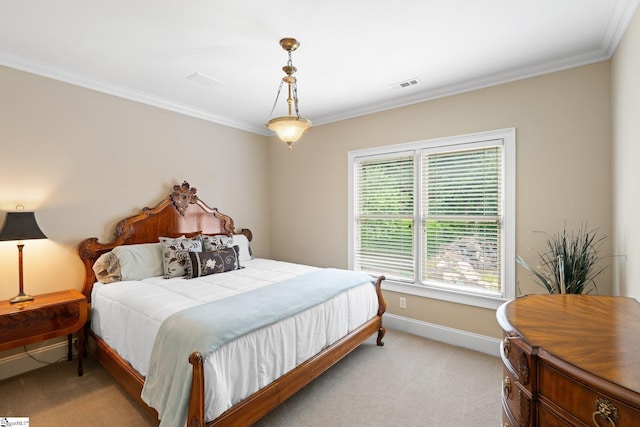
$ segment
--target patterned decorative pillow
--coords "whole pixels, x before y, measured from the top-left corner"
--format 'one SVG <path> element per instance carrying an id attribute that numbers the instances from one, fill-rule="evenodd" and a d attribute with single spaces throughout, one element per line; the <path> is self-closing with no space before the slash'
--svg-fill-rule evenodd
<path id="1" fill-rule="evenodd" d="M 232 236 L 224 235 L 202 235 L 203 251 L 209 252 L 212 251 L 225 248 L 232 247 L 234 242 Z"/>
<path id="2" fill-rule="evenodd" d="M 121 281 L 122 279 L 121 269 L 118 257 L 112 252 L 108 252 L 101 255 L 95 262 L 93 266 L 93 269 L 97 279 L 101 282 L 105 284 Z"/>
<path id="3" fill-rule="evenodd" d="M 187 274 L 185 278 L 189 279 L 234 270 L 241 268 L 238 255 L 238 246 L 234 246 L 212 251 L 198 252 L 181 252 L 180 257 L 184 256 L 187 260 L 186 265 Z"/>
<path id="4" fill-rule="evenodd" d="M 162 246 L 162 257 L 164 278 L 168 278 L 184 276 L 186 274 L 185 265 L 185 261 L 177 258 L 176 253 L 178 251 L 202 252 L 202 242 L 200 236 L 192 238 L 176 238 L 160 237 L 159 239 Z"/>

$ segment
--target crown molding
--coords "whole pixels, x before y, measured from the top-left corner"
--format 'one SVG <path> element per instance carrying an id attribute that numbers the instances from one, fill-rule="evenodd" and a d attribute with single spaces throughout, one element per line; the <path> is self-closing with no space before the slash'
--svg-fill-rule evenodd
<path id="1" fill-rule="evenodd" d="M 625 32 L 634 15 L 640 1 L 640 0 L 629 0 L 625 1 L 618 1 L 615 3 L 615 7 L 609 19 L 602 44 L 602 48 L 605 52 L 608 59 L 612 57 Z"/>
<path id="2" fill-rule="evenodd" d="M 81 87 L 126 99 L 208 121 L 246 131 L 263 135 L 271 135 L 268 131 L 259 127 L 235 121 L 192 107 L 140 91 L 106 82 L 77 73 L 73 72 L 4 52 L 0 51 L 0 65 Z"/>
<path id="3" fill-rule="evenodd" d="M 481 77 L 450 85 L 443 86 L 420 92 L 391 101 L 374 104 L 370 104 L 363 108 L 350 109 L 346 112 L 322 117 L 315 117 L 313 122 L 316 126 L 353 118 L 397 108 L 408 106 L 437 99 L 473 91 L 521 80 L 607 60 L 611 58 L 602 49 L 594 52 L 539 64 Z"/>

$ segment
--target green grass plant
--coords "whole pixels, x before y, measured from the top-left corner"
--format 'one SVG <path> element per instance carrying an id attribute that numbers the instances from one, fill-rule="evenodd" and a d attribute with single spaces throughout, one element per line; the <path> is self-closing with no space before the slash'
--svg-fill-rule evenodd
<path id="1" fill-rule="evenodd" d="M 545 252 L 539 252 L 539 265 L 534 267 L 517 255 L 516 261 L 535 276 L 536 282 L 551 294 L 563 293 L 572 294 L 588 294 L 594 291 L 598 293 L 595 279 L 608 267 L 599 265 L 600 260 L 599 251 L 602 244 L 606 237 L 598 236 L 596 230 L 589 231 L 583 224 L 577 232 L 568 233 L 566 227 L 560 232 L 552 235 L 545 233 L 546 248 Z"/>

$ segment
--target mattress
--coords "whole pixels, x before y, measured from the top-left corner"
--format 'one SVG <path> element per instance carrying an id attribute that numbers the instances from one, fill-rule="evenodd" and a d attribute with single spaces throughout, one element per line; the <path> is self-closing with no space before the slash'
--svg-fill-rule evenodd
<path id="1" fill-rule="evenodd" d="M 375 316 L 378 310 L 378 301 L 374 286 L 367 284 L 350 289 L 323 303 L 282 321 L 238 338 L 214 352 L 205 362 L 205 390 L 206 420 L 212 420 L 235 404 L 273 381 Z M 243 262 L 243 269 L 193 279 L 152 277 L 138 281 L 126 281 L 107 284 L 95 283 L 92 294 L 92 330 L 143 376 L 147 374 L 154 341 L 162 322 L 172 314 L 182 310 L 316 271 L 315 267 L 264 259 L 253 259 Z"/>

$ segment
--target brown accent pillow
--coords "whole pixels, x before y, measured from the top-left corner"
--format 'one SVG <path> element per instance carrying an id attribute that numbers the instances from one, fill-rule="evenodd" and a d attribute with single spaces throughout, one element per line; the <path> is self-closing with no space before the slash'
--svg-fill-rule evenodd
<path id="1" fill-rule="evenodd" d="M 241 268 L 238 255 L 238 246 L 234 246 L 216 250 L 201 252 L 182 252 L 180 257 L 185 256 L 185 268 L 187 272 L 186 277 L 188 279 L 205 276 L 212 274 L 225 272 Z"/>

